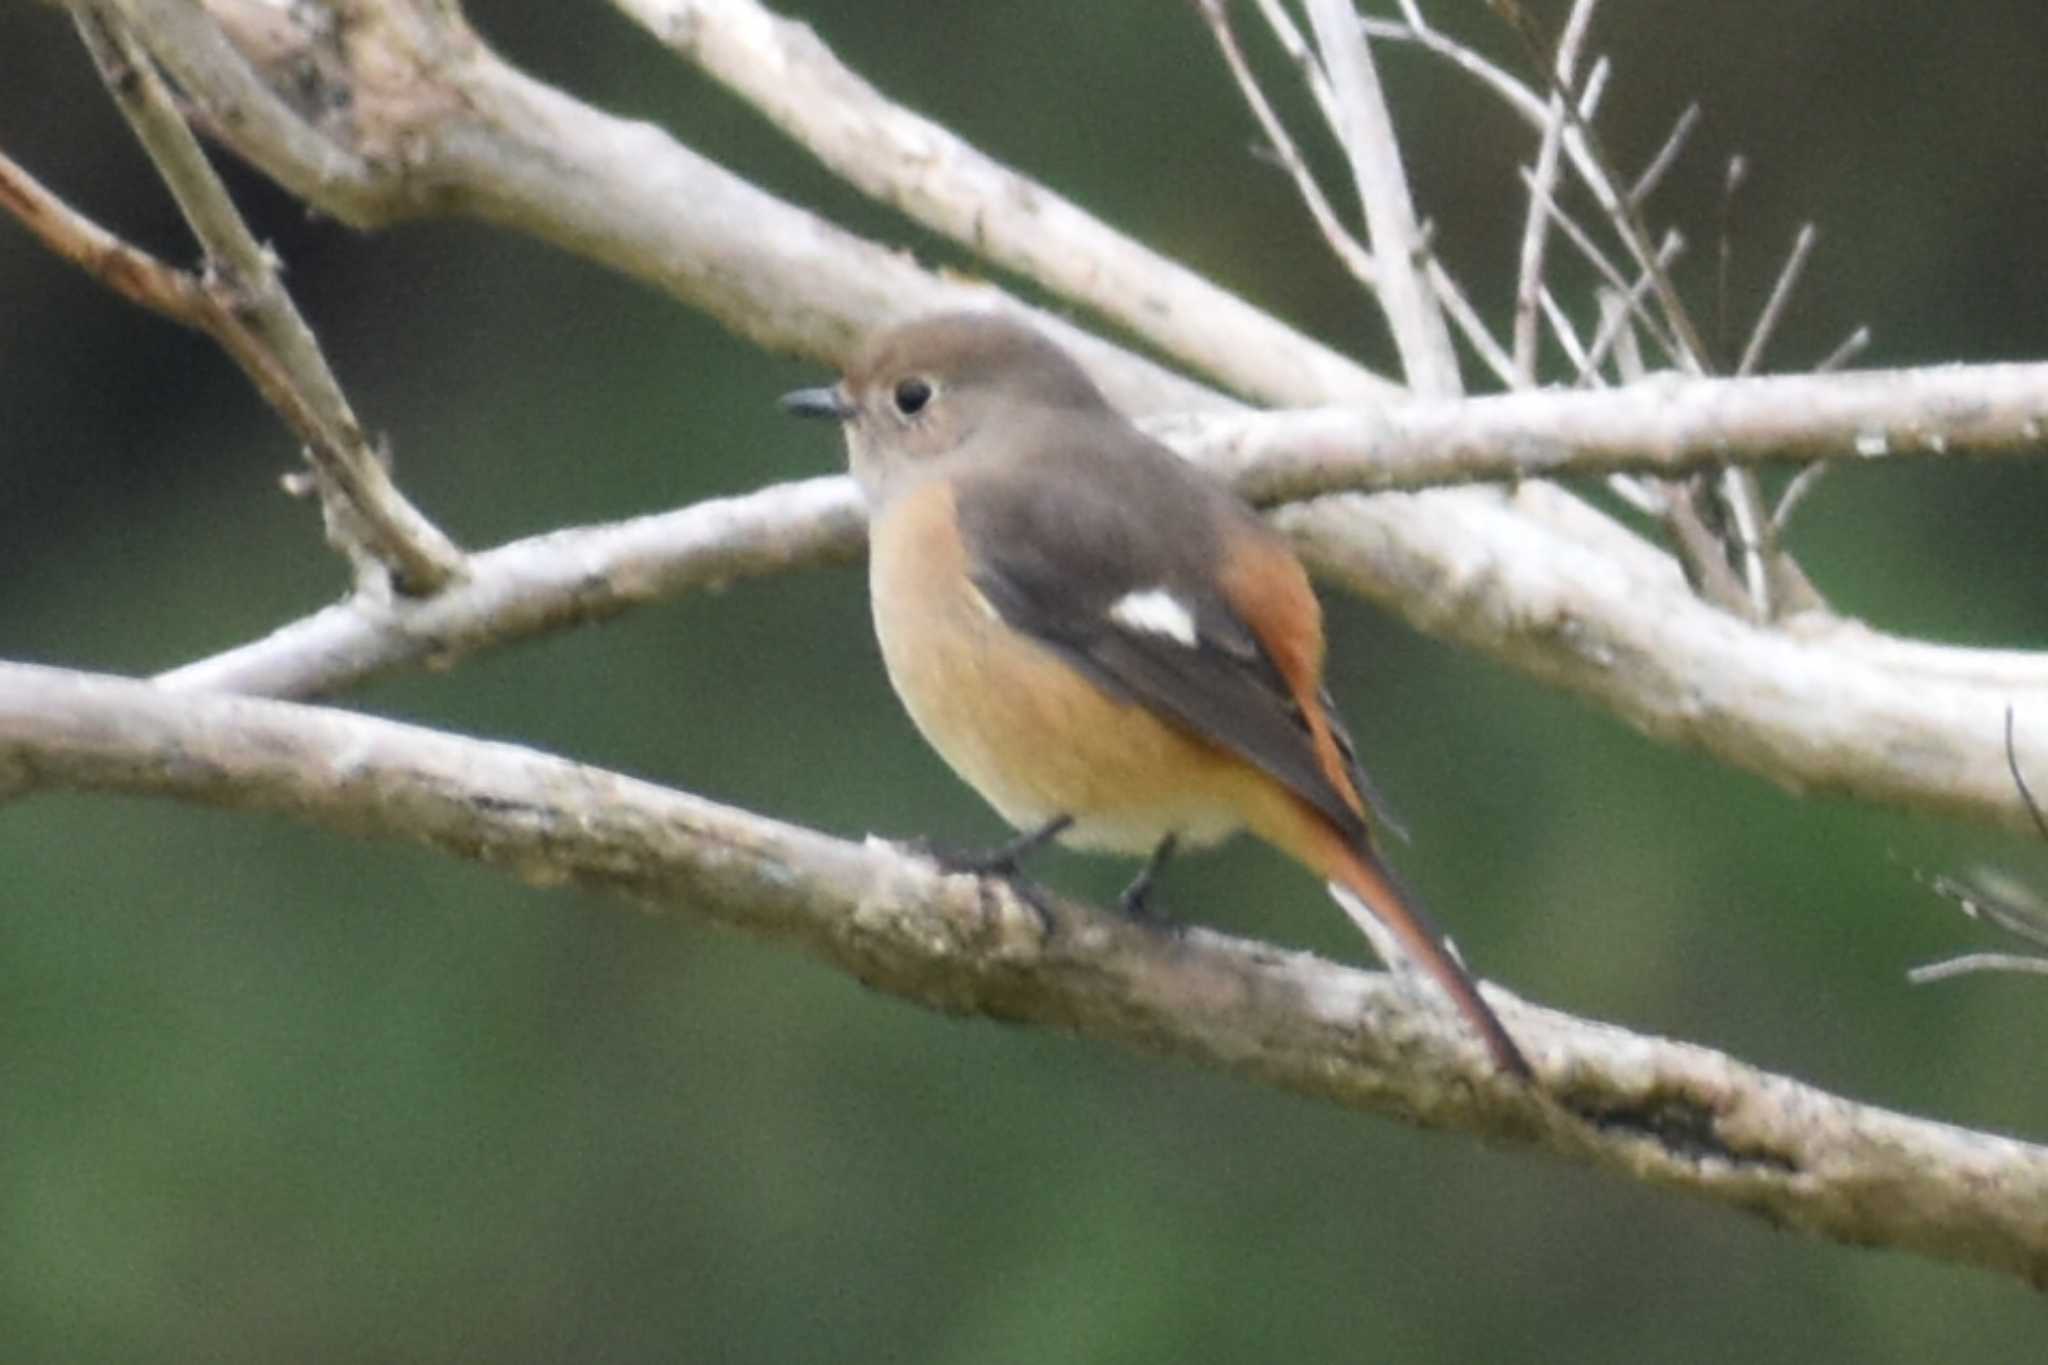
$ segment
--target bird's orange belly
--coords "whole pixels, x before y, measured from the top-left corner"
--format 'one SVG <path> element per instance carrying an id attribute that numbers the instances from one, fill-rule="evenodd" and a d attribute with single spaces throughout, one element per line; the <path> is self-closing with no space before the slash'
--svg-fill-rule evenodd
<path id="1" fill-rule="evenodd" d="M 891 681 L 919 730 L 954 770 L 1017 828 L 1029 830 L 1063 814 L 1075 822 L 1061 838 L 1073 846 L 1142 853 L 1170 833 L 1195 846 L 1220 840 L 1243 826 L 1242 811 L 1261 794 L 1245 765 L 1134 703 L 1111 697 L 1048 647 L 1007 627 L 969 579 L 943 487 L 935 485 L 910 496 L 878 527 L 871 552 L 871 588 L 876 630 Z"/>

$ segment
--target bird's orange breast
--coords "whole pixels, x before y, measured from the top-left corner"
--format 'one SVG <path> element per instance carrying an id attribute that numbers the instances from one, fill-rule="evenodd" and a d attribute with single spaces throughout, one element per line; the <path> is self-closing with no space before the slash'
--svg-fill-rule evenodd
<path id="1" fill-rule="evenodd" d="M 1017 828 L 1029 829 L 1064 814 L 1076 821 L 1063 841 L 1079 846 L 1144 853 L 1170 832 L 1193 844 L 1212 842 L 1235 831 L 1270 798 L 1271 785 L 1241 761 L 1138 705 L 1109 695 L 1045 645 L 1009 627 L 973 583 L 949 485 L 935 478 L 892 499 L 871 530 L 870 582 L 875 626 L 891 681 L 920 731 L 955 771 Z"/>

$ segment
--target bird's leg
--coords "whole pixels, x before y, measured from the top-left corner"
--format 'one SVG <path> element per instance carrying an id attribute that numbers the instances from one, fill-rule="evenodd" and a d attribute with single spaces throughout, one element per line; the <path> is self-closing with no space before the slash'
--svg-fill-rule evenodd
<path id="1" fill-rule="evenodd" d="M 1125 915 L 1135 920 L 1156 923 L 1167 923 L 1171 918 L 1151 903 L 1150 896 L 1157 878 L 1177 849 L 1177 835 L 1170 832 L 1160 840 L 1135 878 L 1119 897 L 1119 907 Z"/>
<path id="2" fill-rule="evenodd" d="M 949 871 L 979 875 L 993 875 L 1013 879 L 1021 875 L 1021 862 L 1049 844 L 1074 823 L 1073 815 L 1061 814 L 993 848 L 974 852 L 927 850 L 933 858 Z"/>

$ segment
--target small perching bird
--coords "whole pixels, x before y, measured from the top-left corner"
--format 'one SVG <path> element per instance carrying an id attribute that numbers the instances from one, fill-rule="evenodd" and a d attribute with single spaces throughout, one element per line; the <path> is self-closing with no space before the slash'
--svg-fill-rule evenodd
<path id="1" fill-rule="evenodd" d="M 945 313 L 884 330 L 870 340 L 838 385 L 787 394 L 788 411 L 840 421 L 871 518 L 870 583 L 875 626 L 890 679 L 921 732 L 944 759 L 1032 843 L 1055 837 L 1073 847 L 1152 856 L 1125 901 L 1138 906 L 1152 876 L 1177 845 L 1202 846 L 1245 828 L 1314 871 L 1362 926 L 1367 914 L 1448 993 L 1503 1071 L 1527 1079 L 1530 1067 L 1438 930 L 1374 850 L 1373 820 L 1384 820 L 1322 681 L 1324 642 L 1319 604 L 1292 549 L 1239 499 L 1127 422 L 1067 354 L 1028 326 L 991 313 Z"/>

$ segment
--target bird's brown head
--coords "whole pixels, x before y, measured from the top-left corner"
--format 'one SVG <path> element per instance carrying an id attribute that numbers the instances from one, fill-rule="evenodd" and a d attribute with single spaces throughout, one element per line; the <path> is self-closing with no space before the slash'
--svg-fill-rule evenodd
<path id="1" fill-rule="evenodd" d="M 998 452 L 1001 443 L 979 438 L 1030 420 L 1032 414 L 1052 410 L 1109 410 L 1098 388 L 1066 353 L 1027 324 L 992 313 L 954 312 L 929 316 L 881 330 L 868 339 L 837 386 L 792 392 L 782 399 L 785 409 L 800 416 L 830 417 L 845 424 L 852 471 L 871 504 L 878 504 L 935 462 L 950 455 L 967 459 Z"/>

